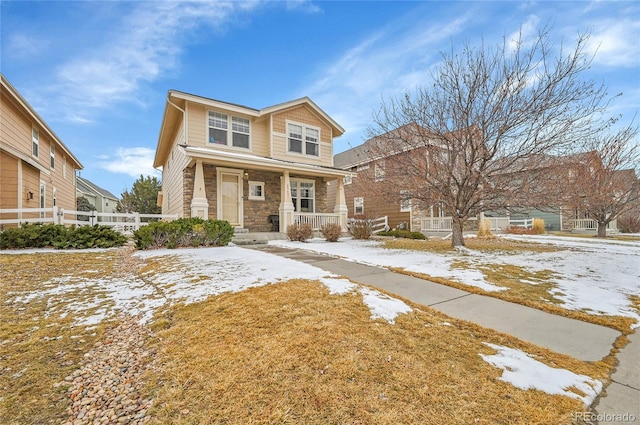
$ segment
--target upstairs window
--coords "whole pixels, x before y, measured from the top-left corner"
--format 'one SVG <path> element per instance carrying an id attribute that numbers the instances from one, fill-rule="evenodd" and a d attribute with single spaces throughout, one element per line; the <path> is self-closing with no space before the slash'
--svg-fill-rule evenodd
<path id="1" fill-rule="evenodd" d="M 319 157 L 319 148 L 320 130 L 317 128 L 309 127 L 299 124 L 287 123 L 288 143 L 288 152 L 292 152 L 306 155 Z"/>
<path id="2" fill-rule="evenodd" d="M 248 149 L 250 146 L 250 120 L 248 119 L 211 111 L 209 111 L 208 117 L 209 139 L 209 143 L 211 143 Z M 229 129 L 231 129 L 231 136 L 229 139 Z"/>
<path id="3" fill-rule="evenodd" d="M 50 167 L 52 170 L 55 169 L 55 148 L 52 144 L 50 147 Z"/>
<path id="4" fill-rule="evenodd" d="M 375 163 L 374 173 L 375 181 L 377 182 L 384 181 L 386 174 L 386 165 L 384 160 L 382 160 Z"/>
<path id="5" fill-rule="evenodd" d="M 38 158 L 39 154 L 39 133 L 38 129 L 34 128 L 32 128 L 32 155 L 36 158 Z"/>

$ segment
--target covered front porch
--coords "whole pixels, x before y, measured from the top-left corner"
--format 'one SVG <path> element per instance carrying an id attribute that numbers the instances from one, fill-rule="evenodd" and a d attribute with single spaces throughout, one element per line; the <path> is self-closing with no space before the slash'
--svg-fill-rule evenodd
<path id="1" fill-rule="evenodd" d="M 212 151 L 207 149 L 186 147 L 186 152 L 191 158 L 189 166 L 185 171 L 185 206 L 185 216 L 226 220 L 236 228 L 236 233 L 249 232 L 273 232 L 286 233 L 287 226 L 297 223 L 310 223 L 314 229 L 319 229 L 323 224 L 338 223 L 346 231 L 348 212 L 344 195 L 343 178 L 350 173 L 337 169 L 231 152 Z M 327 189 L 330 181 L 338 188 L 329 203 Z"/>

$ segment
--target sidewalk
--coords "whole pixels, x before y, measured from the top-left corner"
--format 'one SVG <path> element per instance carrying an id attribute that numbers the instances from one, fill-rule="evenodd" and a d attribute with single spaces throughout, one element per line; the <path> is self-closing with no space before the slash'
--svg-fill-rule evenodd
<path id="1" fill-rule="evenodd" d="M 429 306 L 450 316 L 479 324 L 546 348 L 585 361 L 598 361 L 609 354 L 620 332 L 609 328 L 544 312 L 539 310 L 489 297 L 471 293 L 414 277 L 392 272 L 384 268 L 369 266 L 320 254 L 269 245 L 247 247 L 300 261 L 361 283 L 373 286 L 423 305 Z M 606 389 L 606 395 L 595 402 L 594 407 L 599 415 L 596 419 L 602 424 L 625 423 L 624 419 L 616 422 L 619 418 L 614 415 L 632 415 L 640 425 L 640 340 L 637 333 L 631 336 L 632 341 L 618 356 L 620 364 L 612 377 L 613 381 Z"/>

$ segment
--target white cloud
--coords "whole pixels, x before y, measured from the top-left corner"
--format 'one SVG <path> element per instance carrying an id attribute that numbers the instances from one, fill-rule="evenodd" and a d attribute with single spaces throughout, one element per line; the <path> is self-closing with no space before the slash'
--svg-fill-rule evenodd
<path id="1" fill-rule="evenodd" d="M 594 27 L 598 29 L 593 32 L 587 48 L 591 54 L 595 54 L 594 63 L 614 67 L 618 66 L 625 67 L 638 67 L 640 64 L 640 46 L 638 42 L 640 39 L 640 21 L 634 21 L 630 19 L 618 19 L 616 20 L 606 20 L 598 22 Z"/>
<path id="2" fill-rule="evenodd" d="M 78 123 L 91 122 L 96 109 L 109 107 L 118 102 L 132 102 L 145 103 L 139 92 L 144 85 L 152 82 L 177 69 L 182 45 L 192 30 L 203 25 L 219 31 L 223 30 L 235 14 L 257 7 L 258 2 L 163 2 L 137 2 L 135 8 L 114 27 L 105 31 L 104 41 L 76 55 L 56 68 L 53 79 L 47 82 L 47 86 L 33 91 L 41 94 L 36 97 L 39 108 L 50 111 L 54 108 L 49 99 L 55 99 L 55 109 L 66 120 Z"/>
<path id="3" fill-rule="evenodd" d="M 429 82 L 429 69 L 440 60 L 440 46 L 451 38 L 460 34 L 471 17 L 466 15 L 457 17 L 449 22 L 427 22 L 423 19 L 404 19 L 371 34 L 366 39 L 355 45 L 322 70 L 311 85 L 302 89 L 301 95 L 308 95 L 322 107 L 349 132 L 344 137 L 337 139 L 336 152 L 349 148 L 346 144 L 358 145 L 367 138 L 366 129 L 371 122 L 372 107 L 379 105 L 385 96 L 394 96 Z"/>
<path id="4" fill-rule="evenodd" d="M 319 6 L 315 4 L 310 0 L 290 0 L 286 2 L 286 6 L 287 10 L 295 10 L 302 11 L 309 14 L 318 13 L 322 12 L 322 10 Z"/>
<path id="5" fill-rule="evenodd" d="M 153 168 L 153 161 L 155 153 L 154 149 L 143 147 L 132 147 L 130 148 L 118 148 L 114 156 L 101 155 L 100 160 L 97 164 L 98 167 L 113 173 L 125 174 L 136 178 L 141 175 L 150 176 L 161 178 L 161 172 Z"/>
<path id="6" fill-rule="evenodd" d="M 20 59 L 32 57 L 38 55 L 48 48 L 49 43 L 47 40 L 41 39 L 28 35 L 20 33 L 10 35 L 5 47 L 3 48 L 7 49 L 8 55 L 13 58 Z"/>
<path id="7" fill-rule="evenodd" d="M 513 32 L 507 36 L 507 42 L 509 47 L 513 52 L 516 48 L 519 41 L 524 46 L 530 46 L 534 41 L 538 39 L 539 24 L 540 20 L 537 15 L 529 15 L 524 23 L 520 27 L 518 30 Z"/>

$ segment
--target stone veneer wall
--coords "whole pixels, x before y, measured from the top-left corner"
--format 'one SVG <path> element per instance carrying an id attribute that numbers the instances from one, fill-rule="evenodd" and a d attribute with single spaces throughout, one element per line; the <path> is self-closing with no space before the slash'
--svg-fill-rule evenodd
<path id="1" fill-rule="evenodd" d="M 244 200 L 243 204 L 244 214 L 244 227 L 253 232 L 268 232 L 272 231 L 272 225 L 268 221 L 268 215 L 278 215 L 281 198 L 281 173 L 258 170 L 248 170 L 248 179 L 243 180 L 243 190 Z M 248 181 L 264 182 L 264 190 L 265 200 L 249 200 Z"/>
<path id="2" fill-rule="evenodd" d="M 243 191 L 244 227 L 252 232 L 269 232 L 272 228 L 268 220 L 268 215 L 278 215 L 281 201 L 281 173 L 258 170 L 248 170 L 248 179 L 243 179 Z M 206 196 L 208 201 L 209 211 L 208 218 L 217 219 L 217 195 L 216 166 L 208 164 L 203 164 L 203 170 Z M 193 198 L 193 192 L 195 173 L 195 166 L 183 170 L 184 186 L 184 204 L 183 209 L 184 217 L 191 217 L 191 202 Z M 319 213 L 333 213 L 333 211 L 327 211 L 327 182 L 319 177 L 315 179 L 315 211 Z M 265 182 L 265 200 L 249 200 L 248 181 Z M 291 175 L 291 178 L 311 179 L 307 176 Z"/>

